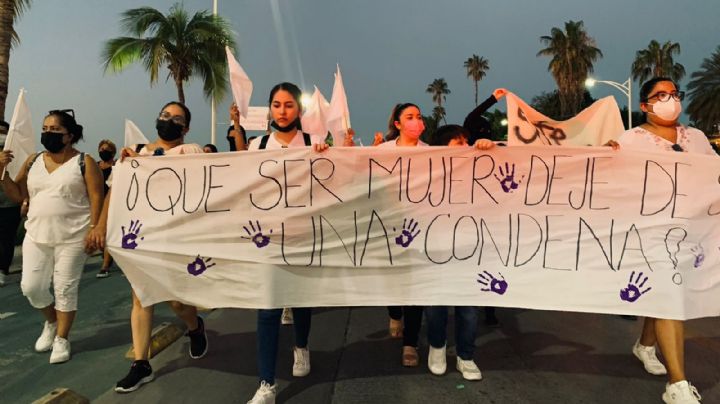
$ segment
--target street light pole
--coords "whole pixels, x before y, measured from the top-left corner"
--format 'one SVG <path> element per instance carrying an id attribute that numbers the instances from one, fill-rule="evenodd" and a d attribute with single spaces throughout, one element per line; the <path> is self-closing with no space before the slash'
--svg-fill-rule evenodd
<path id="1" fill-rule="evenodd" d="M 216 145 L 216 105 L 214 96 L 214 92 L 211 101 L 211 144 Z M 213 0 L 213 15 L 217 17 L 218 4 L 218 0 Z"/>
<path id="2" fill-rule="evenodd" d="M 621 91 L 623 94 L 627 96 L 628 100 L 627 106 L 628 110 L 628 129 L 632 128 L 632 77 L 629 77 L 625 82 L 621 83 L 616 82 L 612 81 L 602 80 L 596 80 L 592 78 L 587 78 L 585 82 L 585 86 L 589 88 L 593 87 L 596 83 L 600 83 L 607 84 Z"/>

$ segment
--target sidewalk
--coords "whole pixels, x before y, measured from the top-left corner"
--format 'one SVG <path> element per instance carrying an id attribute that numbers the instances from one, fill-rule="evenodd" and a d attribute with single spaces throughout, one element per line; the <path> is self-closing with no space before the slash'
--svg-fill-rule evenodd
<path id="1" fill-rule="evenodd" d="M 427 344 L 423 329 L 421 340 L 421 367 L 411 369 L 400 366 L 401 341 L 387 337 L 387 314 L 384 307 L 370 308 L 327 308 L 315 310 L 310 340 L 312 371 L 308 377 L 300 379 L 291 377 L 292 355 L 292 326 L 282 326 L 277 372 L 279 387 L 278 403 L 610 403 L 660 403 L 666 379 L 648 375 L 629 351 L 641 328 L 641 321 L 627 321 L 616 316 L 512 309 L 497 309 L 502 328 L 488 329 L 480 323 L 475 358 L 485 377 L 479 382 L 465 382 L 456 370 L 451 326 L 447 375 L 432 376 L 427 369 Z M 0 313 L 18 313 L 0 321 L 0 379 L 0 403 L 31 402 L 57 387 L 68 387 L 98 403 L 148 403 L 165 402 L 244 403 L 253 395 L 257 385 L 255 315 L 253 310 L 221 309 L 204 313 L 209 337 L 209 353 L 204 359 L 193 360 L 188 357 L 188 340 L 184 336 L 152 360 L 156 380 L 133 393 L 122 395 L 111 390 L 115 382 L 126 374 L 131 362 L 123 357 L 130 344 L 129 314 L 130 310 L 129 285 L 116 269 L 108 279 L 95 279 L 100 257 L 92 257 L 88 262 L 81 286 L 80 309 L 71 337 L 73 357 L 69 363 L 48 365 L 48 353 L 36 354 L 31 348 L 42 327 L 40 315 L 30 307 L 15 282 L 0 289 Z M 687 322 L 686 360 L 689 380 L 698 387 L 706 404 L 720 401 L 720 319 L 711 318 Z M 166 304 L 156 307 L 156 324 L 165 321 L 178 322 Z"/>

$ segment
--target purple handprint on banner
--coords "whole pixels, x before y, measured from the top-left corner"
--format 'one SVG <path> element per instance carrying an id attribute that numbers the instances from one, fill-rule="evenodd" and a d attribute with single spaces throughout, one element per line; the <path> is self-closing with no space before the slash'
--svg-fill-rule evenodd
<path id="1" fill-rule="evenodd" d="M 240 236 L 242 238 L 250 240 L 255 244 L 257 248 L 262 248 L 267 246 L 270 242 L 270 237 L 262 233 L 262 229 L 259 221 L 256 221 L 254 225 L 251 220 L 249 222 L 250 228 L 243 226 L 243 228 L 248 235 L 248 237 L 244 236 Z M 269 234 L 272 234 L 272 228 L 269 232 Z"/>
<path id="2" fill-rule="evenodd" d="M 478 273 L 479 278 L 477 282 L 487 287 L 480 289 L 487 292 L 493 292 L 502 296 L 507 290 L 508 285 L 501 273 L 498 273 L 501 279 L 495 278 L 493 275 L 486 271 L 483 271 L 483 273 Z"/>
<path id="3" fill-rule="evenodd" d="M 642 291 L 640 291 L 648 280 L 649 278 L 646 276 L 640 283 L 640 280 L 643 276 L 643 271 L 638 274 L 636 279 L 632 279 L 635 277 L 635 271 L 633 271 L 630 276 L 628 284 L 626 288 L 621 289 L 620 294 L 620 299 L 632 303 L 636 301 L 644 294 L 651 290 L 653 288 L 649 287 Z"/>
<path id="4" fill-rule="evenodd" d="M 500 165 L 498 169 L 500 175 L 494 174 L 494 176 L 501 186 L 502 190 L 506 193 L 510 193 L 517 188 L 524 178 L 524 174 L 517 182 L 515 175 L 515 164 L 513 163 L 511 167 L 507 162 L 504 165 L 505 169 Z"/>
<path id="5" fill-rule="evenodd" d="M 142 225 L 139 220 L 131 220 L 130 225 L 126 234 L 125 226 L 121 226 L 122 233 L 121 246 L 124 249 L 135 249 L 137 246 L 137 239 L 141 229 Z M 143 236 L 140 240 L 144 240 Z"/>
<path id="6" fill-rule="evenodd" d="M 406 217 L 403 222 L 403 226 L 400 234 L 395 239 L 395 243 L 403 247 L 403 248 L 407 248 L 420 233 L 421 229 L 417 229 L 419 223 L 412 219 L 411 218 L 408 224 Z M 392 231 L 397 231 L 395 227 Z"/>
<path id="7" fill-rule="evenodd" d="M 694 257 L 693 267 L 696 269 L 700 267 L 704 263 L 705 257 L 704 250 L 702 246 L 703 245 L 697 245 L 690 250 Z"/>
<path id="8" fill-rule="evenodd" d="M 187 269 L 188 273 L 194 276 L 200 275 L 204 272 L 211 267 L 217 265 L 211 262 L 213 258 L 206 257 L 202 257 L 198 255 L 195 260 L 187 264 Z"/>

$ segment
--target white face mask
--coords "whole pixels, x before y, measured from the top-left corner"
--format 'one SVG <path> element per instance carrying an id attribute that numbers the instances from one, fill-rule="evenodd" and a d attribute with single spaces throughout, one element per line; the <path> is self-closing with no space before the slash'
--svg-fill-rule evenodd
<path id="1" fill-rule="evenodd" d="M 664 120 L 669 121 L 676 121 L 680 115 L 682 111 L 682 106 L 680 101 L 671 98 L 671 99 L 665 102 L 658 101 L 652 104 L 653 111 L 648 111 L 648 115 L 649 114 L 655 115 Z"/>

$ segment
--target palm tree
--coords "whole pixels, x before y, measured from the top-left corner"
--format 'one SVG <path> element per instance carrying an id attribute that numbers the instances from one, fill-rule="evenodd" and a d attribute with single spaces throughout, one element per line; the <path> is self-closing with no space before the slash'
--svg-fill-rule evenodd
<path id="1" fill-rule="evenodd" d="M 648 79 L 654 77 L 669 77 L 677 82 L 685 76 L 685 69 L 683 65 L 674 62 L 673 55 L 677 54 L 679 55 L 681 51 L 679 43 L 675 43 L 668 41 L 661 46 L 657 40 L 651 40 L 647 48 L 636 51 L 636 58 L 631 67 L 633 79 L 642 83 Z"/>
<path id="2" fill-rule="evenodd" d="M 432 118 L 436 123 L 440 122 L 441 118 L 445 124 L 447 123 L 445 119 L 446 113 L 445 108 L 439 105 L 433 108 L 432 117 Z"/>
<path id="3" fill-rule="evenodd" d="M 432 100 L 440 107 L 442 107 L 442 102 L 446 100 L 445 95 L 450 94 L 447 83 L 444 78 L 435 79 L 435 80 L 427 86 L 426 92 L 432 94 Z"/>
<path id="4" fill-rule="evenodd" d="M 541 36 L 540 41 L 547 47 L 538 51 L 537 56 L 550 56 L 551 58 L 548 68 L 557 84 L 560 97 L 560 107 L 563 117 L 573 116 L 579 112 L 583 97 L 584 83 L 589 74 L 593 72 L 593 63 L 603 56 L 601 50 L 597 48 L 595 40 L 585 31 L 583 21 L 567 21 L 564 32 L 561 28 L 553 27 L 549 36 Z"/>
<path id="5" fill-rule="evenodd" d="M 9 68 L 10 52 L 13 47 L 19 44 L 19 37 L 14 28 L 15 23 L 26 9 L 30 7 L 31 0 L 0 0 L 0 120 L 4 120 L 4 115 L 9 84 Z"/>
<path id="6" fill-rule="evenodd" d="M 486 58 L 473 54 L 473 56 L 467 59 L 464 63 L 464 67 L 466 68 L 467 76 L 473 80 L 474 84 L 475 105 L 478 106 L 478 82 L 482 80 L 486 75 L 489 68 L 489 62 Z"/>
<path id="7" fill-rule="evenodd" d="M 191 19 L 181 5 L 177 3 L 170 8 L 168 16 L 151 7 L 132 8 L 123 13 L 121 23 L 123 30 L 132 36 L 114 38 L 107 41 L 102 54 L 105 71 L 120 72 L 136 61 L 140 61 L 149 73 L 151 86 L 158 81 L 160 67 L 165 66 L 169 71 L 167 79 L 172 78 L 176 86 L 179 102 L 186 102 L 183 85 L 192 77 L 200 77 L 204 84 L 204 93 L 207 98 L 214 97 L 217 102 L 224 96 L 228 79 L 225 46 L 235 49 L 235 44 L 229 24 L 225 20 L 206 11 L 196 12 Z"/>
<path id="8" fill-rule="evenodd" d="M 718 46 L 715 51 L 709 58 L 705 58 L 701 65 L 701 70 L 695 72 L 691 74 L 692 79 L 688 86 L 690 101 L 686 110 L 692 120 L 699 128 L 708 134 L 712 133 L 716 130 L 720 131 L 720 46 Z"/>

